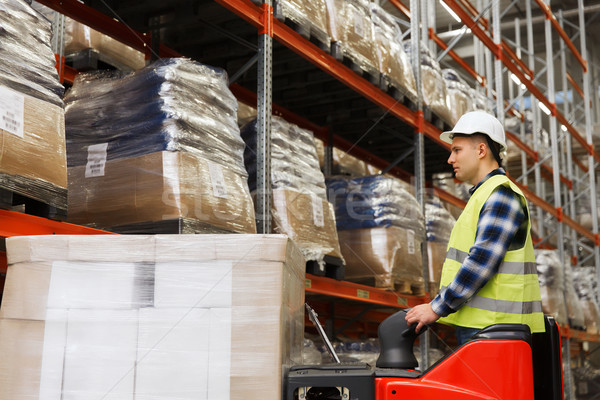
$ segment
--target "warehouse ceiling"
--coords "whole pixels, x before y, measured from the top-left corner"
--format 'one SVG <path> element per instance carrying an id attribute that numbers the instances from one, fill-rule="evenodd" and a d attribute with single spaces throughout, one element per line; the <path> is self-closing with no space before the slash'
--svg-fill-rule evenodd
<path id="1" fill-rule="evenodd" d="M 273 102 L 319 125 L 329 127 L 332 132 L 390 162 L 395 159 L 413 145 L 414 129 L 390 115 L 279 43 L 274 42 L 273 65 Z M 147 32 L 158 29 L 163 43 L 184 55 L 204 63 L 225 68 L 232 78 L 257 52 L 257 38 L 256 29 L 215 2 L 206 0 L 84 0 L 85 4 L 121 21 L 140 32 Z M 510 5 L 515 2 L 508 0 L 500 0 L 500 8 L 505 14 L 502 18 L 502 35 L 511 41 L 515 40 L 515 18 L 525 19 L 524 1 L 517 1 L 515 6 Z M 433 173 L 452 171 L 445 162 L 448 152 L 426 139 L 426 175 L 429 179 Z M 436 32 L 448 43 L 463 27 L 436 1 Z M 533 4 L 534 40 L 538 58 L 545 59 L 544 18 L 537 4 Z M 574 24 L 578 23 L 577 0 L 560 1 L 551 3 L 553 11 L 563 10 L 567 19 Z M 456 51 L 472 65 L 473 61 L 473 40 L 471 35 L 465 35 L 457 45 Z M 257 69 L 253 66 L 238 77 L 237 83 L 256 92 Z M 586 18 L 590 27 L 590 20 L 597 20 L 600 2 L 586 2 Z M 406 30 L 408 19 L 386 0 L 380 0 L 381 5 L 392 12 L 401 21 L 405 22 L 402 29 Z M 398 166 L 412 174 L 414 170 L 414 159 L 410 154 Z M 452 60 L 447 57 L 442 60 L 442 67 L 452 67 L 461 71 Z M 588 29 L 589 43 L 598 35 L 597 30 Z M 521 28 L 521 42 L 526 43 L 526 28 L 524 24 Z M 403 103 L 411 108 L 415 106 L 404 98 Z M 577 32 L 568 26 L 567 31 L 572 36 Z M 474 86 L 472 77 L 462 76 Z M 409 0 L 403 0 L 403 4 L 409 5 Z M 439 123 L 441 129 L 449 126 Z M 473 5 L 477 6 L 478 1 L 472 0 Z"/>

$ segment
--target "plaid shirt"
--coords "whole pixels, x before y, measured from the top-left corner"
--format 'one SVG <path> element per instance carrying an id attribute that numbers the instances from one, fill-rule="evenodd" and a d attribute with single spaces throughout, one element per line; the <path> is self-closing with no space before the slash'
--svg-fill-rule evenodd
<path id="1" fill-rule="evenodd" d="M 491 278 L 496 272 L 508 249 L 521 248 L 527 235 L 527 220 L 525 212 L 525 205 L 521 203 L 520 197 L 509 188 L 503 185 L 495 189 L 483 206 L 479 217 L 474 245 L 470 248 L 469 255 L 463 263 L 453 281 L 434 298 L 430 304 L 434 312 L 442 317 L 457 311 L 463 304 L 474 296 Z M 505 174 L 504 169 L 500 168 L 491 172 L 480 182 L 470 190 L 471 195 L 490 177 L 499 174 Z"/>

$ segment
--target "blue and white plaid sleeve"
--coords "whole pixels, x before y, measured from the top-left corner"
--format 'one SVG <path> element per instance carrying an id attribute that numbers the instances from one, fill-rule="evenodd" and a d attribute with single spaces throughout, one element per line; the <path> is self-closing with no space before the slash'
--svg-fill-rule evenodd
<path id="1" fill-rule="evenodd" d="M 525 214 L 518 195 L 509 188 L 501 185 L 492 194 L 483 206 L 478 223 L 475 242 L 469 251 L 469 255 L 463 263 L 453 281 L 436 296 L 430 303 L 434 312 L 443 317 L 458 310 L 462 305 L 476 294 L 478 290 L 482 288 L 497 271 L 504 256 L 525 218 Z"/>

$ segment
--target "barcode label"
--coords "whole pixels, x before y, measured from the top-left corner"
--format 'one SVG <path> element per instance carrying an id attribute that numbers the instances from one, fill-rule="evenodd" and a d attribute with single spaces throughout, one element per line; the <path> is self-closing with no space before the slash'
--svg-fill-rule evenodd
<path id="1" fill-rule="evenodd" d="M 316 195 L 312 195 L 313 216 L 314 224 L 319 227 L 324 227 L 324 216 L 323 203 L 321 198 Z"/>
<path id="2" fill-rule="evenodd" d="M 357 35 L 361 37 L 364 37 L 365 28 L 364 27 L 364 17 L 362 14 L 355 10 L 353 15 L 354 23 L 354 30 Z"/>
<path id="3" fill-rule="evenodd" d="M 408 229 L 407 232 L 407 240 L 408 254 L 415 254 L 415 232 L 412 230 Z"/>
<path id="4" fill-rule="evenodd" d="M 4 130 L 17 136 L 23 138 L 24 134 L 24 108 L 25 96 L 19 93 L 3 87 L 0 87 L 0 129 Z"/>
<path id="5" fill-rule="evenodd" d="M 92 145 L 88 146 L 88 158 L 86 166 L 85 175 L 86 178 L 105 176 L 105 167 L 107 156 L 107 151 L 108 143 L 102 143 L 100 144 Z"/>
<path id="6" fill-rule="evenodd" d="M 213 194 L 215 197 L 226 198 L 228 197 L 227 192 L 222 166 L 217 164 L 211 163 L 209 161 L 209 173 L 213 189 Z"/>

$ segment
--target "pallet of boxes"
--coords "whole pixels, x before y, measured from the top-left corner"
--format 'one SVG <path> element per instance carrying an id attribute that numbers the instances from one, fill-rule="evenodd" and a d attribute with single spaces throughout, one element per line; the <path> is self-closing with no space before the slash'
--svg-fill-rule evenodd
<path id="1" fill-rule="evenodd" d="M 397 179 L 379 175 L 358 178 L 334 177 L 327 180 L 329 199 L 334 204 L 341 250 L 346 262 L 346 279 L 357 282 L 416 295 L 424 295 L 422 247 L 425 241 L 425 232 L 424 219 L 418 203 L 405 184 Z"/>
<path id="2" fill-rule="evenodd" d="M 299 246 L 307 261 L 307 272 L 321 275 L 325 275 L 338 279 L 344 279 L 344 262 L 340 251 L 333 208 L 327 199 L 324 175 L 320 169 L 313 133 L 274 115 L 271 122 L 271 178 L 267 185 L 271 188 L 272 202 L 272 228 L 274 232 L 286 234 Z M 257 132 L 255 120 L 242 127 L 242 136 L 246 142 L 245 161 L 249 176 L 249 186 L 251 191 L 255 192 L 257 187 L 256 174 L 256 166 Z"/>
<path id="3" fill-rule="evenodd" d="M 10 0 L 3 2 L 0 11 L 0 43 L 0 140 L 0 207 L 18 210 L 47 217 L 62 219 L 66 218 L 67 198 L 67 186 L 63 92 L 55 66 L 55 58 L 50 46 L 51 23 L 24 1 Z"/>

